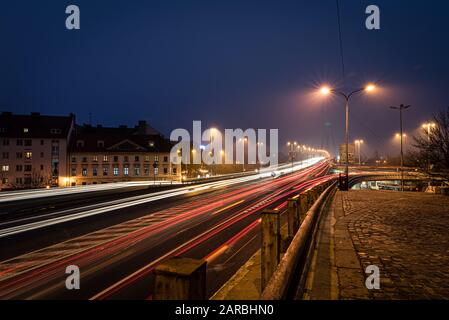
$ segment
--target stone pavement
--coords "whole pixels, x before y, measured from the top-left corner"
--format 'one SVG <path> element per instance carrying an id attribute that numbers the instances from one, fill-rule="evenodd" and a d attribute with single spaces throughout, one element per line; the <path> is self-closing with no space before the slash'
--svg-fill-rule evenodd
<path id="1" fill-rule="evenodd" d="M 318 235 L 318 244 L 315 250 L 310 271 L 308 275 L 306 292 L 302 298 L 307 299 L 449 299 L 449 197 L 431 194 L 385 191 L 355 191 L 337 192 L 330 207 L 322 218 Z M 365 285 L 366 276 L 365 271 L 368 265 L 377 265 L 380 271 L 380 289 L 368 290 Z"/>

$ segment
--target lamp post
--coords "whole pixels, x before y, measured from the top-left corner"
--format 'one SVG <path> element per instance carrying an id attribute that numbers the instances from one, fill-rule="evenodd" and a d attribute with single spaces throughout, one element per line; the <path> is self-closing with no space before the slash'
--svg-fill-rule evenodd
<path id="1" fill-rule="evenodd" d="M 358 157 L 358 161 L 360 167 L 361 165 L 361 146 L 364 142 L 364 140 L 355 140 L 355 145 L 357 149 Z"/>
<path id="2" fill-rule="evenodd" d="M 296 140 L 295 142 L 288 142 L 287 145 L 289 148 L 289 156 L 291 160 L 291 170 L 293 174 L 293 167 L 295 156 L 295 149 L 297 145 L 297 144 Z"/>
<path id="3" fill-rule="evenodd" d="M 429 145 L 427 153 L 427 169 L 430 173 L 430 151 L 431 137 L 430 139 L 431 133 L 431 129 L 435 128 L 437 124 L 428 122 L 422 125 L 423 129 L 426 129 L 427 137 Z"/>
<path id="4" fill-rule="evenodd" d="M 401 166 L 401 191 L 404 191 L 404 187 L 403 168 L 404 163 L 403 150 L 403 140 L 404 136 L 403 129 L 403 114 L 402 116 L 403 111 L 411 107 L 410 105 L 406 105 L 402 104 L 399 106 L 391 106 L 390 108 L 394 110 L 399 110 L 400 130 L 399 137 L 400 135 L 400 146 Z"/>
<path id="5" fill-rule="evenodd" d="M 346 191 L 348 190 L 349 178 L 349 104 L 350 98 L 356 94 L 364 91 L 371 92 L 377 88 L 373 84 L 369 84 L 363 88 L 358 89 L 353 91 L 348 94 L 328 87 L 322 87 L 320 91 L 322 95 L 335 94 L 342 96 L 345 100 L 346 104 L 345 106 L 346 114 L 345 137 L 345 142 L 346 148 L 345 152 L 346 156 L 345 171 L 345 182 L 344 187 L 340 186 L 340 189 Z"/>

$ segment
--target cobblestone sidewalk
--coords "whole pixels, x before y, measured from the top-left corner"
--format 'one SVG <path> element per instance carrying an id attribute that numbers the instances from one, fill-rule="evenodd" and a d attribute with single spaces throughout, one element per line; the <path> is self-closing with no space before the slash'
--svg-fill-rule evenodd
<path id="1" fill-rule="evenodd" d="M 449 197 L 420 193 L 406 193 L 382 191 L 352 191 L 348 192 L 337 192 L 331 206 L 320 225 L 319 242 L 315 252 L 311 271 L 309 275 L 307 291 L 304 298 L 309 299 L 449 299 Z M 380 270 L 380 290 L 368 290 L 365 286 L 365 270 L 368 265 L 377 265 Z"/>

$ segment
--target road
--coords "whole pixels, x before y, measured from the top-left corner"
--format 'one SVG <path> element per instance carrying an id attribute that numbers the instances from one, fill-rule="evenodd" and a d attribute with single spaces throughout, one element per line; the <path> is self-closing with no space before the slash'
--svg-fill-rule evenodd
<path id="1" fill-rule="evenodd" d="M 331 177 L 325 175 L 330 167 L 327 161 L 320 161 L 305 169 L 274 177 L 265 174 L 162 191 L 145 195 L 138 195 L 112 200 L 103 198 L 101 203 L 90 204 L 84 203 L 78 207 L 71 205 L 69 209 L 50 211 L 32 216 L 28 215 L 8 220 L 0 225 L 1 262 L 0 267 L 0 299 L 151 299 L 152 271 L 159 263 L 172 256 L 182 256 L 207 260 L 207 288 L 209 296 L 220 288 L 260 246 L 259 230 L 260 212 L 264 209 L 284 206 L 288 196 L 295 195 L 306 189 Z M 81 290 L 67 290 L 65 286 L 65 268 L 70 265 L 79 266 L 81 273 Z"/>

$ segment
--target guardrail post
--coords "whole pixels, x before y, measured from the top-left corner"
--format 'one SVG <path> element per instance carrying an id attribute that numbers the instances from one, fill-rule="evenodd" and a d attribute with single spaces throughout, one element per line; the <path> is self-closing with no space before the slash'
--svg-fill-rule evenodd
<path id="1" fill-rule="evenodd" d="M 300 194 L 299 199 L 299 208 L 300 224 L 302 224 L 302 220 L 303 222 L 309 209 L 308 201 L 309 202 L 307 191 L 306 193 L 304 193 Z"/>
<path id="2" fill-rule="evenodd" d="M 206 300 L 206 261 L 186 258 L 174 257 L 157 266 L 154 271 L 155 277 L 154 283 L 153 300 Z"/>
<path id="3" fill-rule="evenodd" d="M 298 204 L 297 199 L 290 198 L 292 199 L 288 199 L 288 237 L 290 241 L 291 241 L 299 228 Z"/>
<path id="4" fill-rule="evenodd" d="M 262 219 L 262 236 L 261 259 L 261 279 L 262 291 L 270 279 L 280 261 L 281 242 L 280 221 L 280 214 L 278 210 L 264 210 L 261 215 Z"/>

